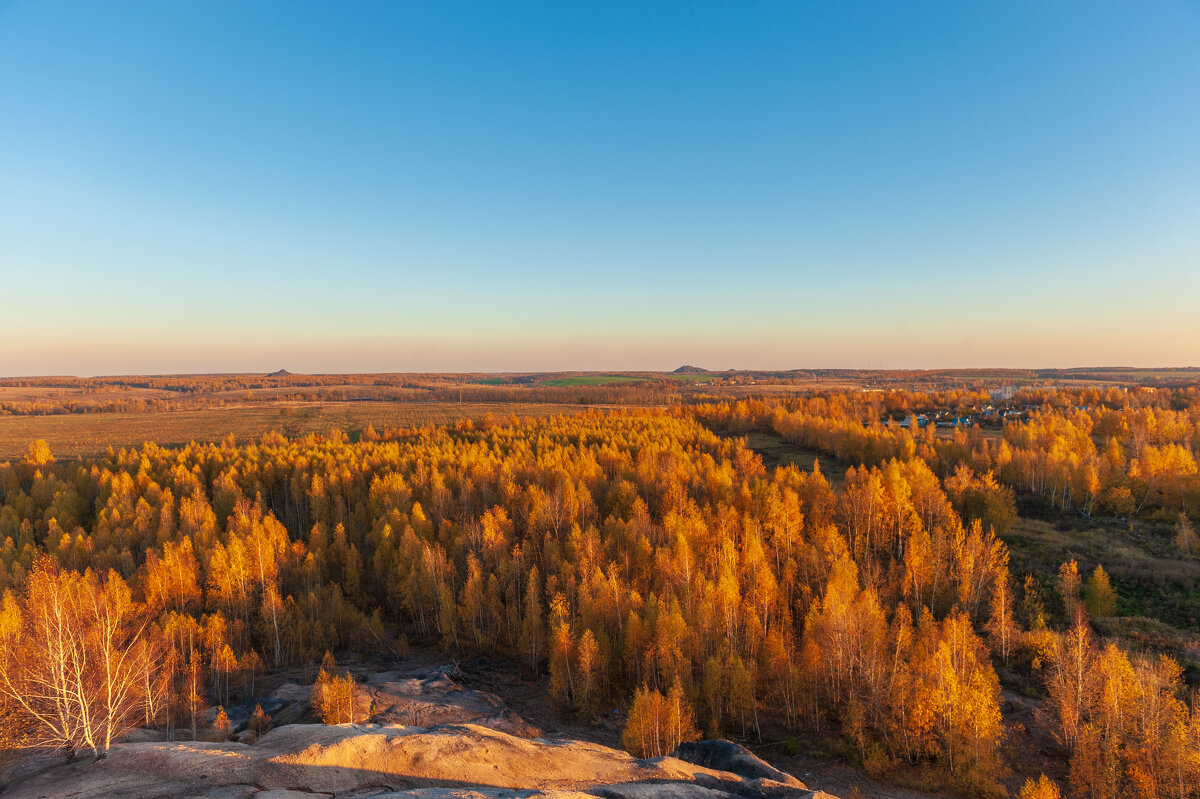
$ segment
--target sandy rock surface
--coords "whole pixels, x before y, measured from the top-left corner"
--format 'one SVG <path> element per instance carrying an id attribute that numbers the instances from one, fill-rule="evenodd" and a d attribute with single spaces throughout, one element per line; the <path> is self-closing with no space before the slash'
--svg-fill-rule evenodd
<path id="1" fill-rule="evenodd" d="M 495 694 L 464 688 L 443 670 L 416 674 L 394 671 L 374 673 L 361 678 L 356 690 L 356 720 L 378 724 L 429 727 L 447 724 L 475 724 L 530 738 L 542 736 L 542 731 L 514 712 Z M 287 681 L 260 701 L 276 725 L 316 721 L 311 712 L 311 686 Z M 244 728 L 256 702 L 249 700 L 227 710 L 235 732 Z"/>
<path id="2" fill-rule="evenodd" d="M 50 763 L 17 778 L 2 795 L 16 799 L 94 799 L 117 796 L 127 799 L 194 797 L 237 799 L 382 799 L 401 796 L 410 799 L 571 799 L 584 796 L 611 799 L 732 799 L 736 797 L 809 797 L 815 795 L 786 774 L 784 782 L 709 768 L 672 757 L 638 760 L 623 752 L 588 742 L 524 738 L 479 725 L 445 725 L 429 728 L 371 724 L 330 726 L 305 724 L 284 726 L 271 731 L 255 744 L 190 742 L 143 742 L 118 744 L 105 760 Z M 754 771 L 755 763 L 744 759 L 735 764 Z"/>
<path id="3" fill-rule="evenodd" d="M 439 672 L 423 677 L 404 677 L 393 671 L 371 675 L 367 681 L 359 685 L 358 704 L 363 717 L 374 723 L 430 727 L 443 724 L 477 724 L 524 737 L 540 737 L 541 731 L 507 708 L 504 702 L 494 694 L 462 688 L 450 675 Z"/>
<path id="4" fill-rule="evenodd" d="M 793 777 L 771 767 L 744 748 L 724 740 L 682 745 L 671 757 L 641 760 L 607 746 L 578 740 L 549 738 L 492 694 L 464 688 L 455 681 L 456 666 L 432 670 L 359 675 L 356 715 L 370 723 L 329 726 L 313 723 L 310 686 L 288 681 L 264 697 L 248 699 L 229 709 L 235 733 L 244 728 L 254 706 L 261 703 L 277 726 L 259 740 L 243 730 L 235 742 L 167 742 L 160 731 L 134 730 L 101 761 L 84 758 L 69 763 L 56 756 L 27 757 L 10 765 L 0 778 L 0 797 L 16 799 L 174 799 L 178 798 L 215 799 L 731 799 L 819 797 Z"/>

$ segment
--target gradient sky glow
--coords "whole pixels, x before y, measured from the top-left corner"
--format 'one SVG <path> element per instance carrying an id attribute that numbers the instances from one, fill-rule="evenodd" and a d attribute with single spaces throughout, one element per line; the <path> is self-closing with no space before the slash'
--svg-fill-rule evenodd
<path id="1" fill-rule="evenodd" d="M 293 370 L 297 372 L 615 369 L 861 367 L 1200 365 L 1200 3 L 1194 2 L 656 2 L 214 2 L 0 2 L 0 375 Z"/>

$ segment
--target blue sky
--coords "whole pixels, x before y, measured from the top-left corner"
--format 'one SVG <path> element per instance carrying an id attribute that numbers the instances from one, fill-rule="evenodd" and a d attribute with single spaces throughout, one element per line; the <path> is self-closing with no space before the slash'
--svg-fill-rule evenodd
<path id="1" fill-rule="evenodd" d="M 37 2 L 0 2 L 0 374 L 232 371 L 408 371 L 710 368 L 1024 366 L 1200 364 L 1200 2 L 561 3 Z"/>

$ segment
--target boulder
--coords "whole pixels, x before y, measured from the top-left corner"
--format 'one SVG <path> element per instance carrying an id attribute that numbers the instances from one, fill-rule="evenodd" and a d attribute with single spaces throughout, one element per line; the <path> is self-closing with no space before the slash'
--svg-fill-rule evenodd
<path id="1" fill-rule="evenodd" d="M 523 737 L 537 737 L 542 734 L 540 730 L 512 711 L 494 694 L 463 688 L 445 671 L 440 670 L 421 678 L 400 678 L 386 673 L 377 675 L 358 686 L 358 709 L 363 717 L 376 724 L 430 727 L 446 724 L 473 724 L 499 730 Z"/>
<path id="2" fill-rule="evenodd" d="M 771 766 L 744 747 L 725 739 L 711 739 L 681 744 L 671 755 L 676 758 L 693 764 L 736 774 L 748 780 L 765 779 L 791 787 L 804 788 L 803 784 L 795 778 Z"/>

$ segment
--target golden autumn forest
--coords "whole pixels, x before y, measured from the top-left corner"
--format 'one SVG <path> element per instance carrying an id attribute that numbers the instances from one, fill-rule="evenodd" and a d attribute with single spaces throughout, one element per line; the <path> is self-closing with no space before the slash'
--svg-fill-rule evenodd
<path id="1" fill-rule="evenodd" d="M 1200 649 L 1196 634 L 1200 501 L 1200 391 L 1195 386 L 1026 388 L 1000 405 L 973 387 L 870 391 L 792 385 L 787 392 L 722 394 L 715 386 L 679 397 L 663 382 L 632 387 L 550 388 L 529 402 L 572 402 L 589 389 L 600 408 L 516 416 L 497 400 L 483 414 L 446 423 L 285 435 L 278 431 L 175 445 L 146 444 L 65 458 L 43 439 L 0 467 L 0 743 L 11 757 L 30 750 L 97 759 L 136 727 L 193 740 L 228 730 L 227 706 L 259 696 L 255 685 L 283 668 L 307 668 L 317 714 L 329 724 L 355 722 L 355 679 L 337 663 L 356 658 L 396 659 L 418 647 L 461 660 L 480 657 L 536 685 L 563 719 L 619 719 L 621 744 L 636 757 L 660 757 L 699 737 L 729 737 L 771 754 L 813 752 L 841 759 L 879 780 L 952 793 L 1100 799 L 1200 796 Z M 44 399 L 14 415 L 54 412 Z M 516 392 L 520 387 L 475 387 L 480 392 Z M 259 706 L 256 731 L 272 726 Z"/>

